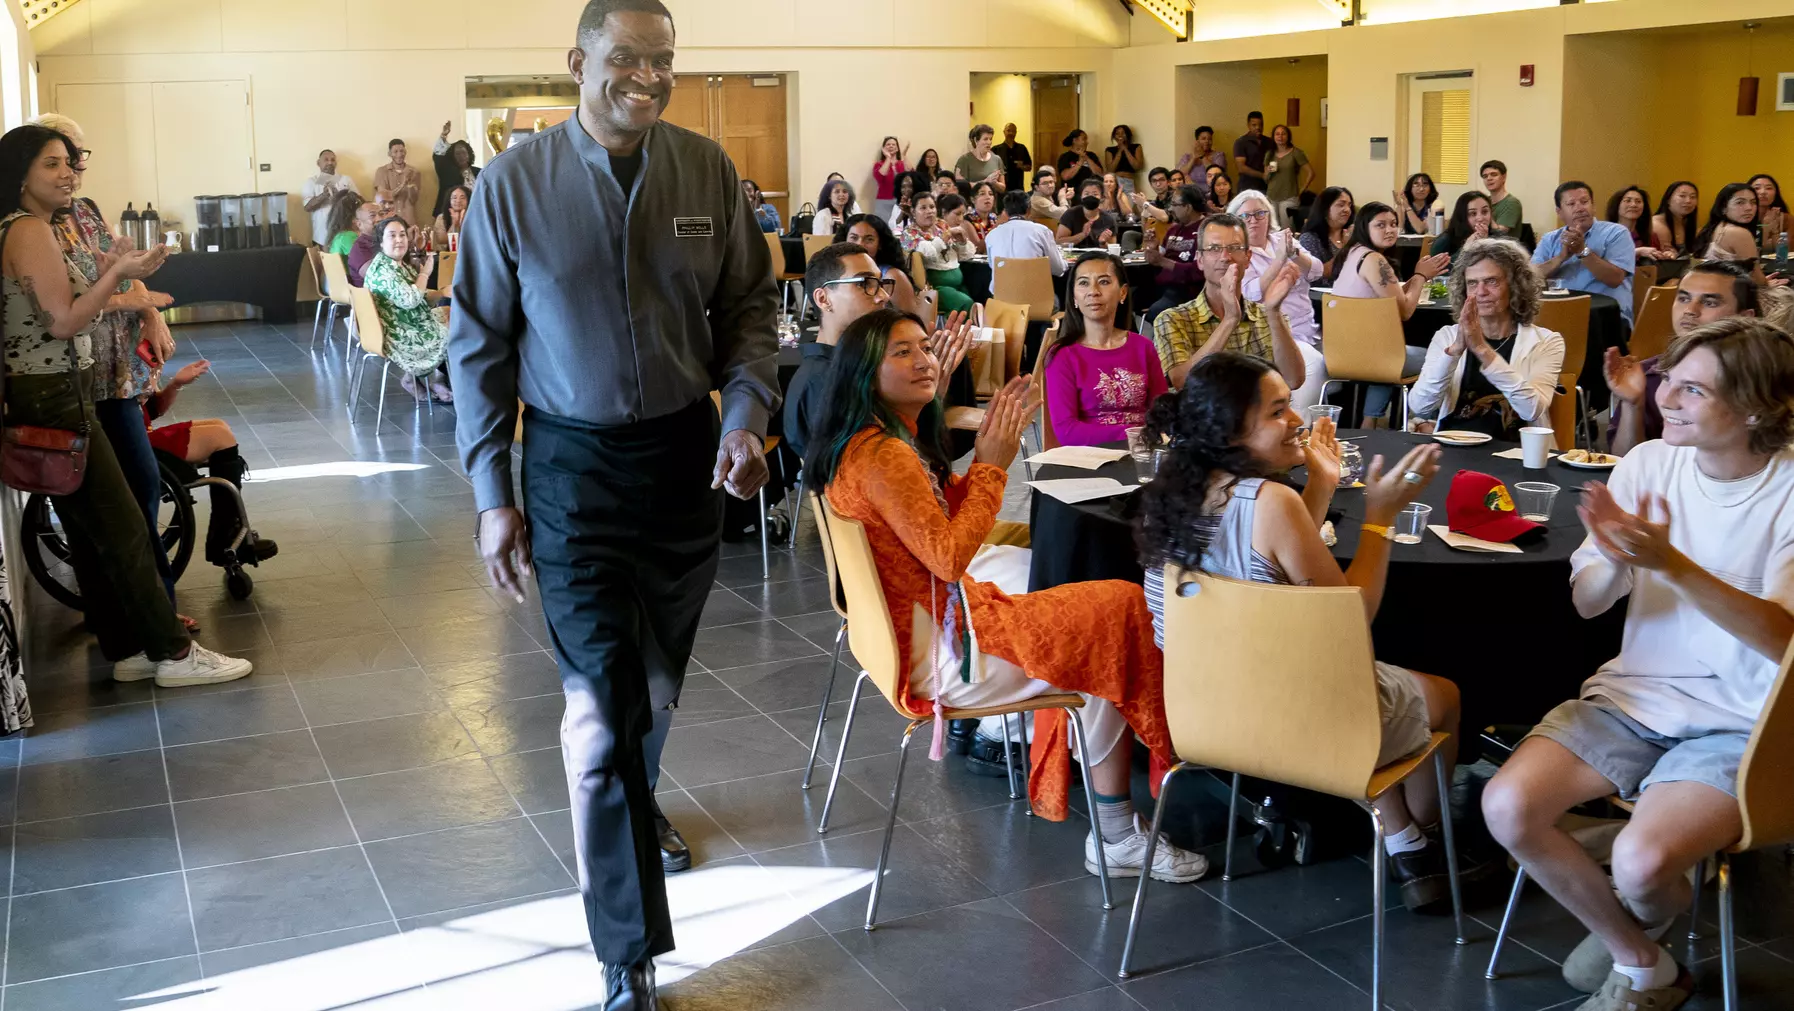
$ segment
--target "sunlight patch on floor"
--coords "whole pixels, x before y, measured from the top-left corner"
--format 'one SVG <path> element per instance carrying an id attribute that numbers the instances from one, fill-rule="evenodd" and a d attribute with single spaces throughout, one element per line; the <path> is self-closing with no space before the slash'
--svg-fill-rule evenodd
<path id="1" fill-rule="evenodd" d="M 330 477 L 345 477 L 366 478 L 388 473 L 409 472 L 429 469 L 429 464 L 374 461 L 345 460 L 322 463 L 277 467 L 254 468 L 245 479 L 244 483 L 248 484 Z"/>

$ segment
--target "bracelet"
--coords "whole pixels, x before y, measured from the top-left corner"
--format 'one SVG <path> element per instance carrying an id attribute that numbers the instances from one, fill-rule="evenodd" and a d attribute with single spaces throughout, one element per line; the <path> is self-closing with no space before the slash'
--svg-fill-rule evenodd
<path id="1" fill-rule="evenodd" d="M 1373 534 L 1380 536 L 1386 539 L 1393 539 L 1393 531 L 1389 526 L 1365 523 L 1361 525 L 1361 532 Z"/>

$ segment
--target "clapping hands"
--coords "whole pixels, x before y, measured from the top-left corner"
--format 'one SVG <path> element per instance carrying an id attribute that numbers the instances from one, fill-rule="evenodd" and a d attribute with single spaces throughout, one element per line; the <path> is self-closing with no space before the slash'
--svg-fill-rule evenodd
<path id="1" fill-rule="evenodd" d="M 947 387 L 948 381 L 964 359 L 976 330 L 964 311 L 954 311 L 948 315 L 945 325 L 933 333 L 928 350 L 937 361 L 940 371 L 939 389 L 944 393 Z"/>
<path id="2" fill-rule="evenodd" d="M 1668 570 L 1686 559 L 1670 542 L 1669 533 L 1671 518 L 1667 500 L 1655 493 L 1646 493 L 1640 498 L 1638 514 L 1630 514 L 1620 507 L 1605 484 L 1592 482 L 1583 488 L 1583 496 L 1577 508 L 1578 515 L 1602 554 L 1615 563 L 1648 570 Z"/>
<path id="3" fill-rule="evenodd" d="M 1019 451 L 1021 434 L 1038 409 L 1039 401 L 1032 388 L 1032 376 L 1020 375 L 1009 381 L 987 404 L 985 418 L 975 439 L 975 462 L 990 464 L 1006 471 Z"/>

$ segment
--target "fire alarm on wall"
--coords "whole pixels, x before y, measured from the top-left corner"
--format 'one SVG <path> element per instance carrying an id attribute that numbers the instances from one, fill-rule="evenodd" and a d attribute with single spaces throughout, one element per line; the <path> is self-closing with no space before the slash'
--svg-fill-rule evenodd
<path id="1" fill-rule="evenodd" d="M 1529 64 L 1520 66 L 1520 86 L 1525 87 L 1531 87 L 1534 82 L 1534 65 Z"/>

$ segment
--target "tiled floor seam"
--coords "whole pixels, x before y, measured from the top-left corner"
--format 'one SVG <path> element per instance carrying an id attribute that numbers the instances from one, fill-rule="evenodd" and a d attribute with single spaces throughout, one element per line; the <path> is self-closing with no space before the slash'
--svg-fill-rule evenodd
<path id="1" fill-rule="evenodd" d="M 172 804 L 173 793 L 171 777 L 169 773 L 166 748 L 162 745 L 164 739 L 159 706 L 152 695 L 151 703 L 156 724 L 157 746 L 168 804 L 169 825 L 174 837 L 177 859 L 193 944 L 193 953 L 197 960 L 200 953 L 200 945 L 197 927 L 197 922 L 179 826 Z M 17 848 L 17 840 L 15 831 L 14 846 L 15 855 Z M 201 964 L 201 973 L 203 978 L 203 964 Z"/>

